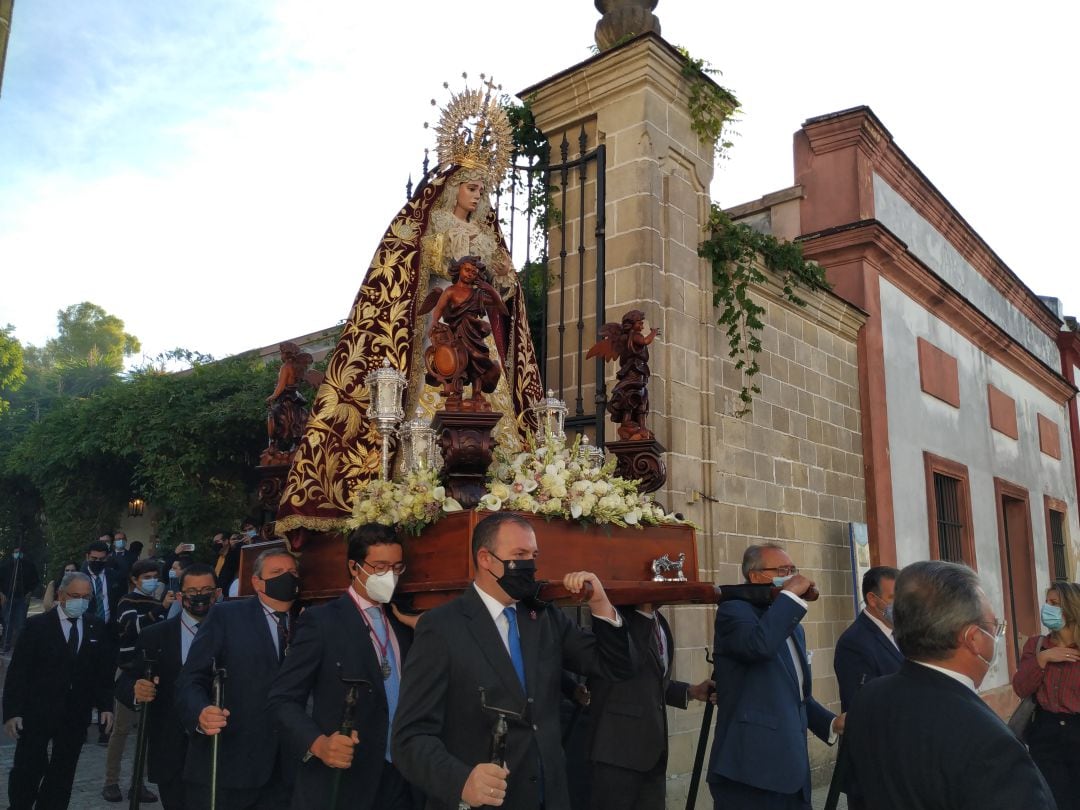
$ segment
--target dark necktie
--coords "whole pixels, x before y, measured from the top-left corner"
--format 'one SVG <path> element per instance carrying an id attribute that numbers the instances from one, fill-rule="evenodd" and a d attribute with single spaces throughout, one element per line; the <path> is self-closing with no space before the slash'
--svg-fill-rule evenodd
<path id="1" fill-rule="evenodd" d="M 77 656 L 79 648 L 79 633 L 77 624 L 78 620 L 77 618 L 67 618 L 71 625 L 71 626 L 68 638 L 68 645 L 70 652 L 73 657 Z"/>
<path id="2" fill-rule="evenodd" d="M 288 614 L 281 611 L 274 611 L 273 614 L 276 621 L 279 661 L 284 659 L 288 643 L 288 626 L 287 624 Z"/>

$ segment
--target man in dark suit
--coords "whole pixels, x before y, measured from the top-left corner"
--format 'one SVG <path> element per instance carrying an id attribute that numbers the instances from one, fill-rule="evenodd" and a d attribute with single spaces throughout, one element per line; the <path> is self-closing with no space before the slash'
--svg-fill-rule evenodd
<path id="1" fill-rule="evenodd" d="M 743 556 L 742 571 L 747 583 L 772 584 L 782 589 L 768 609 L 740 601 L 723 602 L 718 609 L 715 623 L 714 658 L 714 681 L 721 686 L 717 692 L 717 721 L 707 778 L 716 808 L 751 807 L 761 810 L 809 810 L 811 799 L 810 770 L 806 739 L 807 729 L 831 745 L 843 728 L 843 716 L 837 717 L 818 703 L 811 694 L 812 677 L 803 630 L 799 623 L 809 607 L 801 597 L 815 584 L 800 573 L 786 552 L 776 544 L 750 545 Z"/>
<path id="2" fill-rule="evenodd" d="M 842 712 L 849 708 L 860 686 L 873 679 L 897 671 L 904 659 L 893 637 L 892 624 L 892 608 L 896 577 L 900 573 L 895 567 L 879 566 L 869 569 L 864 575 L 861 588 L 865 607 L 853 623 L 838 639 L 834 655 L 834 668 L 838 682 Z"/>
<path id="3" fill-rule="evenodd" d="M 118 605 L 119 601 L 127 591 L 127 579 L 119 574 L 115 568 L 109 566 L 109 544 L 102 540 L 88 544 L 83 570 L 91 579 L 92 593 L 90 613 L 103 621 L 111 632 L 115 633 L 119 616 Z"/>
<path id="4" fill-rule="evenodd" d="M 632 678 L 620 682 L 598 677 L 589 678 L 591 726 L 588 748 L 592 771 L 591 807 L 595 810 L 664 810 L 666 798 L 665 792 L 668 742 L 666 705 L 686 710 L 690 700 L 706 701 L 714 684 L 710 679 L 694 685 L 672 679 L 674 664 L 674 641 L 668 621 L 648 603 L 633 610 L 620 610 L 638 653 L 638 670 Z"/>
<path id="5" fill-rule="evenodd" d="M 473 537 L 474 582 L 460 597 L 423 615 L 405 668 L 392 742 L 393 759 L 406 779 L 428 796 L 428 810 L 450 810 L 462 803 L 472 807 L 498 805 L 515 810 L 568 810 L 569 802 L 558 712 L 562 669 L 619 680 L 633 675 L 634 651 L 628 633 L 596 576 L 587 572 L 568 573 L 563 582 L 570 592 L 580 593 L 587 583 L 593 588 L 590 600 L 595 635 L 577 627 L 559 610 L 528 603 L 536 593 L 535 573 L 536 539 L 530 523 L 512 513 L 496 512 L 477 523 Z M 506 739 L 505 768 L 490 762 L 494 715 L 482 708 L 480 688 L 488 705 L 520 713 L 521 720 L 510 719 Z"/>
<path id="6" fill-rule="evenodd" d="M 218 604 L 200 626 L 176 685 L 176 700 L 182 724 L 190 736 L 184 773 L 187 807 L 199 810 L 210 806 L 211 737 L 220 734 L 217 780 L 217 809 L 222 810 L 275 810 L 288 807 L 296 765 L 303 753 L 284 744 L 266 708 L 268 692 L 286 652 L 292 617 L 288 614 L 300 591 L 296 558 L 283 549 L 266 550 L 256 559 L 251 582 L 256 596 Z M 212 685 L 215 666 L 228 672 L 224 687 L 224 709 L 212 705 Z"/>
<path id="7" fill-rule="evenodd" d="M 276 718 L 279 728 L 305 756 L 297 774 L 292 810 L 320 810 L 327 807 L 335 772 L 345 768 L 340 787 L 343 805 L 358 810 L 412 810 L 411 791 L 390 759 L 389 732 L 398 703 L 401 673 L 412 639 L 412 630 L 385 608 L 405 567 L 401 541 L 392 527 L 370 524 L 358 528 L 349 538 L 347 560 L 351 583 L 345 594 L 330 603 L 306 610 L 299 621 L 288 655 L 271 689 L 267 710 Z M 356 729 L 350 737 L 339 734 L 346 697 L 344 678 L 365 680 L 369 686 L 361 690 L 355 716 Z M 312 716 L 307 713 L 309 695 L 313 702 Z"/>
<path id="8" fill-rule="evenodd" d="M 211 566 L 195 563 L 181 573 L 179 583 L 182 612 L 174 618 L 148 626 L 138 637 L 130 666 L 124 670 L 116 685 L 116 699 L 131 709 L 138 704 L 149 704 L 147 747 L 147 778 L 158 785 L 163 810 L 186 810 L 183 775 L 188 739 L 178 713 L 175 698 L 175 685 L 199 626 L 220 594 Z M 148 659 L 153 662 L 154 680 L 145 679 L 144 666 Z"/>
<path id="9" fill-rule="evenodd" d="M 77 764 L 92 708 L 97 707 L 108 730 L 112 722 L 112 691 L 115 655 L 111 638 L 101 621 L 86 612 L 92 594 L 90 579 L 83 573 L 69 573 L 61 580 L 58 609 L 30 617 L 20 637 L 5 679 L 3 698 L 4 723 L 9 734 L 18 739 L 9 780 L 10 810 L 65 810 L 68 805 Z"/>
<path id="10" fill-rule="evenodd" d="M 1049 789 L 1024 746 L 976 693 L 997 655 L 1006 624 L 997 619 L 975 573 L 965 566 L 939 561 L 923 561 L 904 568 L 897 577 L 893 632 L 906 660 L 898 672 L 867 683 L 855 698 L 847 725 L 849 760 L 868 807 L 883 810 L 1046 810 L 1056 807 Z"/>

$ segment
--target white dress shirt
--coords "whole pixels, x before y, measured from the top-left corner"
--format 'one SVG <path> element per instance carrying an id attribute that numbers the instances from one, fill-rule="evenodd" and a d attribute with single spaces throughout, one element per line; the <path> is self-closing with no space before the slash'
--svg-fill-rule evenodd
<path id="1" fill-rule="evenodd" d="M 506 606 L 487 593 L 474 582 L 473 586 L 490 614 L 495 624 L 504 645 L 509 653 L 509 623 L 503 612 Z M 622 618 L 616 610 L 616 620 L 594 614 L 594 618 L 605 621 L 615 627 L 622 627 Z M 522 618 L 519 614 L 519 624 Z M 514 603 L 514 608 L 519 603 Z"/>
<path id="2" fill-rule="evenodd" d="M 893 633 L 893 630 L 884 622 L 875 616 L 870 612 L 864 608 L 862 612 L 873 622 L 890 641 L 895 646 L 897 646 Z"/>
<path id="3" fill-rule="evenodd" d="M 65 642 L 69 642 L 71 630 L 73 626 L 78 628 L 78 641 L 80 650 L 85 638 L 83 620 L 81 616 L 73 623 L 64 611 L 61 606 L 57 605 L 56 612 L 59 618 L 61 629 L 64 636 Z"/>
<path id="4" fill-rule="evenodd" d="M 977 694 L 978 693 L 973 679 L 959 672 L 929 663 L 912 659 L 908 659 L 914 663 L 927 668 L 938 672 L 949 677 L 966 686 Z"/>
<path id="5" fill-rule="evenodd" d="M 182 611 L 180 616 L 181 628 L 181 664 L 185 663 L 201 620 L 193 616 L 186 611 Z M 274 640 L 276 646 L 276 634 Z M 176 600 L 178 605 L 180 600 Z"/>

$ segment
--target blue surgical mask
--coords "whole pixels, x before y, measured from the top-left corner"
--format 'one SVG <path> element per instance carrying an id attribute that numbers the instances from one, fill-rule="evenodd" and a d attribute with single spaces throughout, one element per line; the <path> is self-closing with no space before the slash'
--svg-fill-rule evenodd
<path id="1" fill-rule="evenodd" d="M 894 605 L 891 603 L 884 605 L 883 612 L 883 618 L 888 624 L 892 625 L 894 621 Z"/>
<path id="2" fill-rule="evenodd" d="M 251 538 L 255 538 L 257 535 L 257 531 L 254 529 L 250 529 L 245 533 L 247 537 Z"/>
<path id="3" fill-rule="evenodd" d="M 125 545 L 125 540 L 114 540 L 114 547 L 118 550 L 122 550 Z"/>
<path id="4" fill-rule="evenodd" d="M 787 576 L 777 576 L 773 578 L 773 585 L 778 588 L 781 587 L 795 575 L 789 575 Z"/>
<path id="5" fill-rule="evenodd" d="M 13 558 L 17 560 L 21 558 L 22 557 L 22 553 L 17 551 L 13 553 Z"/>
<path id="6" fill-rule="evenodd" d="M 89 598 L 68 598 L 62 605 L 64 613 L 70 618 L 75 619 L 80 617 L 88 610 L 90 602 Z"/>
<path id="7" fill-rule="evenodd" d="M 138 588 L 142 593 L 148 596 L 152 596 L 155 592 L 160 581 L 156 578 L 150 578 L 148 579 L 140 580 Z"/>
<path id="8" fill-rule="evenodd" d="M 1041 609 L 1041 618 L 1042 624 L 1052 631 L 1062 630 L 1065 626 L 1065 621 L 1062 609 L 1060 606 L 1044 604 Z"/>

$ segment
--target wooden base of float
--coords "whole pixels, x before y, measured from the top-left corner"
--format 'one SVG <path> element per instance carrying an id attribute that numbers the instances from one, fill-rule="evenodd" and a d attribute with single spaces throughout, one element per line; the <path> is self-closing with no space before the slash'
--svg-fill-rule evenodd
<path id="1" fill-rule="evenodd" d="M 769 585 L 740 584 L 719 586 L 698 580 L 695 532 L 689 525 L 652 526 L 640 529 L 580 524 L 560 519 L 549 521 L 532 514 L 520 514 L 534 526 L 538 541 L 537 578 L 545 583 L 538 592 L 541 600 L 569 606 L 586 601 L 587 594 L 572 595 L 561 585 L 565 573 L 586 569 L 598 575 L 614 605 L 718 604 L 731 598 L 767 606 L 777 597 L 779 589 Z M 417 536 L 404 538 L 407 569 L 398 584 L 395 600 L 408 610 L 424 611 L 451 600 L 471 584 L 475 572 L 471 550 L 472 531 L 486 512 L 466 511 L 450 514 Z M 338 597 L 349 586 L 345 538 L 339 534 L 311 535 L 300 554 L 303 602 L 312 603 Z M 266 549 L 288 547 L 282 540 L 244 546 L 241 554 L 240 596 L 252 594 L 250 581 L 255 558 Z M 683 573 L 687 579 L 653 579 L 653 561 L 663 557 L 674 560 L 684 554 Z M 818 599 L 817 590 L 802 595 L 808 602 Z"/>
<path id="2" fill-rule="evenodd" d="M 716 603 L 715 585 L 698 582 L 697 550 L 694 529 L 687 525 L 646 526 L 640 529 L 582 524 L 560 519 L 549 520 L 530 514 L 520 514 L 533 525 L 538 542 L 537 579 L 552 582 L 540 596 L 548 601 L 569 602 L 577 601 L 560 586 L 565 573 L 587 569 L 598 575 L 614 604 Z M 488 513 L 471 510 L 449 514 L 417 536 L 403 538 L 407 568 L 398 585 L 398 592 L 409 597 L 417 610 L 429 609 L 458 595 L 472 580 L 475 572 L 471 548 L 473 527 Z M 350 583 L 346 562 L 346 541 L 340 533 L 310 536 L 299 555 L 303 588 L 301 598 L 308 602 L 338 597 Z M 250 578 L 255 557 L 268 548 L 286 546 L 282 541 L 246 545 L 241 553 L 240 595 L 251 593 Z M 677 562 L 681 555 L 684 580 L 677 579 L 677 570 L 663 581 L 653 581 L 653 562 L 662 558 Z"/>

